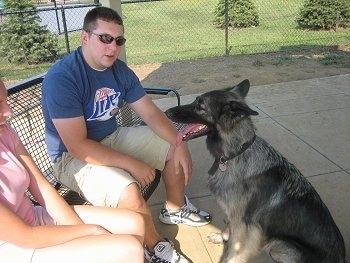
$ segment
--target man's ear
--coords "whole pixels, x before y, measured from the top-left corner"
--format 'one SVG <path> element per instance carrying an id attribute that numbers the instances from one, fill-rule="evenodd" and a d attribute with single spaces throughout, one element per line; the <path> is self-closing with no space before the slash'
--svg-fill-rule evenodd
<path id="1" fill-rule="evenodd" d="M 87 42 L 89 37 L 89 33 L 84 30 L 82 30 L 81 35 L 81 41 L 84 46 Z"/>

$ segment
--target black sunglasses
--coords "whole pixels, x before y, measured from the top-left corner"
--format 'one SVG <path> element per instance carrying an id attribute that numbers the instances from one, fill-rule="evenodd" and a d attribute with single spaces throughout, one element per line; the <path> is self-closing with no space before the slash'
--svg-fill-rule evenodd
<path id="1" fill-rule="evenodd" d="M 112 36 L 108 34 L 97 34 L 93 32 L 90 32 L 90 33 L 99 37 L 99 39 L 102 43 L 109 44 L 113 42 L 114 39 L 115 41 L 117 46 L 123 46 L 125 44 L 126 40 L 123 36 L 119 36 L 115 38 Z"/>

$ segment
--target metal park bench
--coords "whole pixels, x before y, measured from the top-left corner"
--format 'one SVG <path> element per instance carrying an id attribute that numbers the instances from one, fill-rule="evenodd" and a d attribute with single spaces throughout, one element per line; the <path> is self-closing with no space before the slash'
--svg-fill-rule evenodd
<path id="1" fill-rule="evenodd" d="M 47 179 L 65 199 L 70 204 L 87 204 L 90 203 L 77 193 L 73 191 L 58 181 L 55 177 L 51 161 L 47 153 L 45 142 L 45 133 L 44 120 L 42 115 L 41 100 L 41 94 L 42 84 L 45 74 L 42 74 L 8 87 L 8 100 L 13 112 L 13 116 L 10 121 L 12 127 L 16 130 L 29 153 L 30 153 L 36 163 Z M 116 120 L 121 126 L 134 126 L 143 124 L 140 118 L 125 104 L 117 115 Z M 148 200 L 158 185 L 161 177 L 161 172 L 156 169 L 156 176 L 153 182 L 140 190 L 145 200 Z M 180 97 L 176 90 L 167 88 L 144 88 L 148 94 L 167 95 L 172 92 L 176 95 L 178 106 L 180 103 Z"/>

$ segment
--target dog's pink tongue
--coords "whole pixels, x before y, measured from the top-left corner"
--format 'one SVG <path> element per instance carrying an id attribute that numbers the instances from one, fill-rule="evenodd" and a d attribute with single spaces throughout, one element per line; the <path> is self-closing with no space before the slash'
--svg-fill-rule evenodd
<path id="1" fill-rule="evenodd" d="M 186 135 L 190 133 L 194 130 L 196 130 L 198 126 L 198 124 L 188 124 L 178 132 L 176 140 L 176 146 L 179 146 L 183 140 L 184 141 L 186 139 Z"/>

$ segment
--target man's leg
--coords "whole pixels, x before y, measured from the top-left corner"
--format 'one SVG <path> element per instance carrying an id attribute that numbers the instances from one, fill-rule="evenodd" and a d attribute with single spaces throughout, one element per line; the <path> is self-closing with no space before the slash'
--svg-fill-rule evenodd
<path id="1" fill-rule="evenodd" d="M 119 202 L 118 204 L 118 208 L 126 208 L 139 213 L 144 217 L 146 231 L 145 232 L 145 238 L 144 242 L 147 247 L 152 248 L 159 242 L 162 238 L 158 233 L 153 222 L 151 211 L 145 200 L 143 198 L 136 184 L 133 183 L 127 186 L 120 196 Z"/>
<path id="2" fill-rule="evenodd" d="M 161 239 L 160 235 L 157 233 L 152 219 L 151 212 L 147 204 L 144 200 L 134 179 L 124 170 L 117 168 L 107 167 L 88 164 L 83 165 L 82 162 L 66 154 L 62 159 L 60 164 L 55 165 L 56 174 L 60 174 L 60 181 L 75 191 L 82 194 L 91 204 L 98 206 L 105 206 L 117 208 L 125 208 L 139 213 L 143 216 L 145 223 L 145 244 L 153 248 L 156 243 Z"/>
<path id="3" fill-rule="evenodd" d="M 117 168 L 100 166 L 87 164 L 83 165 L 81 161 L 75 159 L 66 154 L 59 163 L 55 164 L 55 173 L 60 175 L 60 181 L 72 189 L 80 193 L 94 205 L 126 208 L 140 213 L 144 218 L 146 227 L 145 238 L 145 256 L 151 262 L 169 262 L 188 263 L 188 260 L 178 253 L 175 249 L 172 242 L 166 238 L 162 238 L 157 232 L 153 222 L 151 212 L 147 204 L 144 200 L 133 177 L 124 170 Z"/>
<path id="4" fill-rule="evenodd" d="M 177 210 L 184 206 L 185 184 L 184 174 L 181 168 L 179 174 L 175 174 L 175 167 L 173 159 L 172 160 L 173 154 L 173 150 L 170 146 L 167 159 L 168 159 L 162 172 L 162 177 L 165 185 L 166 191 L 166 199 L 167 207 L 172 210 Z"/>
<path id="5" fill-rule="evenodd" d="M 165 184 L 166 192 L 166 202 L 162 210 L 159 218 L 163 223 L 172 224 L 184 223 L 193 226 L 201 226 L 207 224 L 211 221 L 211 216 L 206 212 L 200 210 L 190 203 L 186 196 L 184 194 L 185 184 L 184 175 L 182 171 L 177 174 L 175 173 L 174 152 L 174 148 L 167 142 L 163 140 L 154 133 L 146 126 L 141 126 L 137 127 L 125 127 L 121 128 L 102 142 L 103 143 L 110 147 L 127 154 L 145 162 L 156 169 L 162 170 L 162 176 Z"/>
<path id="6" fill-rule="evenodd" d="M 178 224 L 183 223 L 192 226 L 202 226 L 207 224 L 211 222 L 211 216 L 206 212 L 200 210 L 190 203 L 184 192 L 185 186 L 185 176 L 181 168 L 177 175 L 175 171 L 175 166 L 173 158 L 173 153 L 174 149 L 170 147 L 168 152 L 166 165 L 163 170 L 163 178 L 166 190 L 166 201 L 163 207 L 159 216 L 160 221 L 167 224 Z"/>

